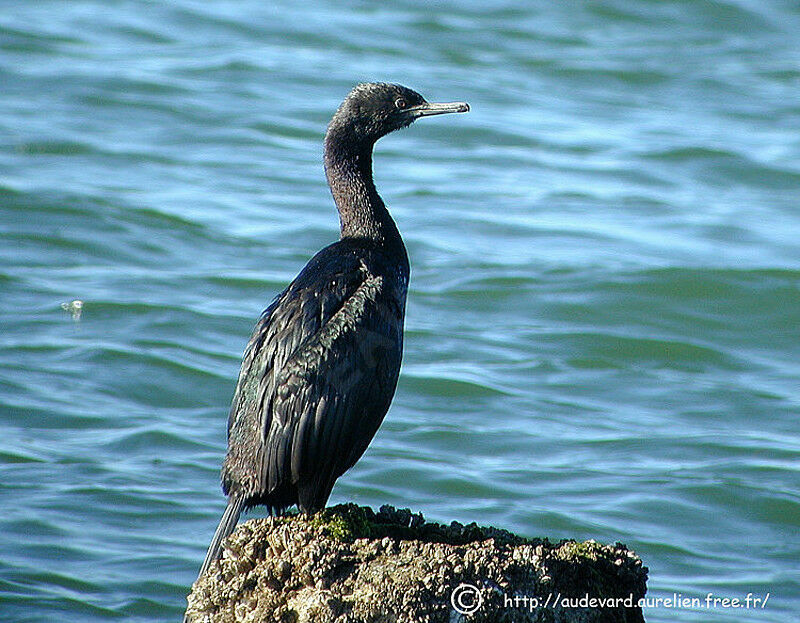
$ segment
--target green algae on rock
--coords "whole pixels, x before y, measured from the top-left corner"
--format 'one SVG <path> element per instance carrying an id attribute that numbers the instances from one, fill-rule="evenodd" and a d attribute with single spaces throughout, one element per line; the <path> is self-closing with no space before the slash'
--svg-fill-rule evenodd
<path id="1" fill-rule="evenodd" d="M 592 541 L 551 543 L 545 539 L 526 539 L 500 529 L 452 523 L 448 526 L 424 521 L 422 515 L 385 506 L 376 513 L 371 509 L 350 504 L 329 508 L 309 518 L 303 515 L 251 520 L 239 527 L 226 542 L 224 557 L 194 584 L 187 613 L 198 623 L 270 622 L 281 623 L 444 623 L 463 621 L 479 623 L 544 622 L 631 623 L 644 621 L 638 601 L 646 592 L 647 570 L 636 555 L 621 544 L 602 545 Z"/>

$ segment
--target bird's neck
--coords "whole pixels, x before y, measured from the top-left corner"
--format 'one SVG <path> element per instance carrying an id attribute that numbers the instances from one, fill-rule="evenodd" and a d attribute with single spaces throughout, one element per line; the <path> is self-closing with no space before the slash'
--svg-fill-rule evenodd
<path id="1" fill-rule="evenodd" d="M 402 245 L 400 234 L 383 201 L 375 188 L 372 172 L 372 142 L 357 142 L 348 137 L 346 132 L 330 127 L 325 140 L 325 150 L 324 159 L 326 175 L 340 218 L 341 238 L 366 238 L 387 246 Z"/>

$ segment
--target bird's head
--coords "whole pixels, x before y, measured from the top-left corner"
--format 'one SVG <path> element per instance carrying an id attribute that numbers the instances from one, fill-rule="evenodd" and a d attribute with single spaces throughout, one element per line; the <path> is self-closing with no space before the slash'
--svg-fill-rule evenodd
<path id="1" fill-rule="evenodd" d="M 329 130 L 343 130 L 355 139 L 372 143 L 388 133 L 408 126 L 420 117 L 441 114 L 467 112 L 470 106 L 465 102 L 437 103 L 428 102 L 418 93 L 402 85 L 383 83 L 362 83 L 355 87 L 343 101 L 330 123 Z"/>

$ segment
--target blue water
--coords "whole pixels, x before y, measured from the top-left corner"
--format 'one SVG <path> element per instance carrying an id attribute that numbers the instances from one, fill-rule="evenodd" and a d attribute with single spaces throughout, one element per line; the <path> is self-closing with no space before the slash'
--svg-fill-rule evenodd
<path id="1" fill-rule="evenodd" d="M 351 86 L 364 79 L 402 82 L 433 100 L 467 100 L 471 114 L 427 119 L 378 143 L 376 182 L 404 234 L 412 264 L 403 372 L 394 404 L 367 454 L 336 486 L 331 501 L 410 507 L 432 520 L 489 523 L 526 535 L 621 541 L 636 550 L 650 570 L 650 597 L 770 597 L 763 610 L 648 608 L 647 621 L 785 622 L 800 611 L 800 40 L 800 4 L 776 0 L 729 0 L 333 3 L 74 0 L 0 3 L 0 588 L 0 620 L 9 621 L 176 621 L 225 501 L 217 487 L 228 407 L 243 349 L 258 313 L 318 249 L 336 238 L 338 224 L 321 169 L 321 142 L 327 120 Z M 79 321 L 60 307 L 74 300 L 84 301 Z"/>

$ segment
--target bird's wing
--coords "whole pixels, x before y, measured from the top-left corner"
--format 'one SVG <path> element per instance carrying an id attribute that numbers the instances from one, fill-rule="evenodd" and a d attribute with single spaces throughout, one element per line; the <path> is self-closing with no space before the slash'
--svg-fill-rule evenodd
<path id="1" fill-rule="evenodd" d="M 333 485 L 333 481 L 356 462 L 369 444 L 388 409 L 396 384 L 402 349 L 402 312 L 392 296 L 386 296 L 382 277 L 367 277 L 312 338 L 303 343 L 280 372 L 270 428 L 265 431 L 267 447 L 266 465 L 267 489 L 271 489 L 289 475 L 293 483 L 302 482 L 312 497 Z"/>
<path id="2" fill-rule="evenodd" d="M 387 295 L 383 277 L 370 275 L 361 264 L 355 261 L 322 284 L 314 278 L 303 287 L 302 275 L 263 313 L 245 354 L 229 420 L 229 452 L 225 469 L 236 472 L 234 480 L 251 494 L 267 494 L 290 483 L 323 479 L 311 489 L 328 486 L 360 457 L 380 424 L 394 393 L 402 347 L 402 308 L 395 297 Z"/>

